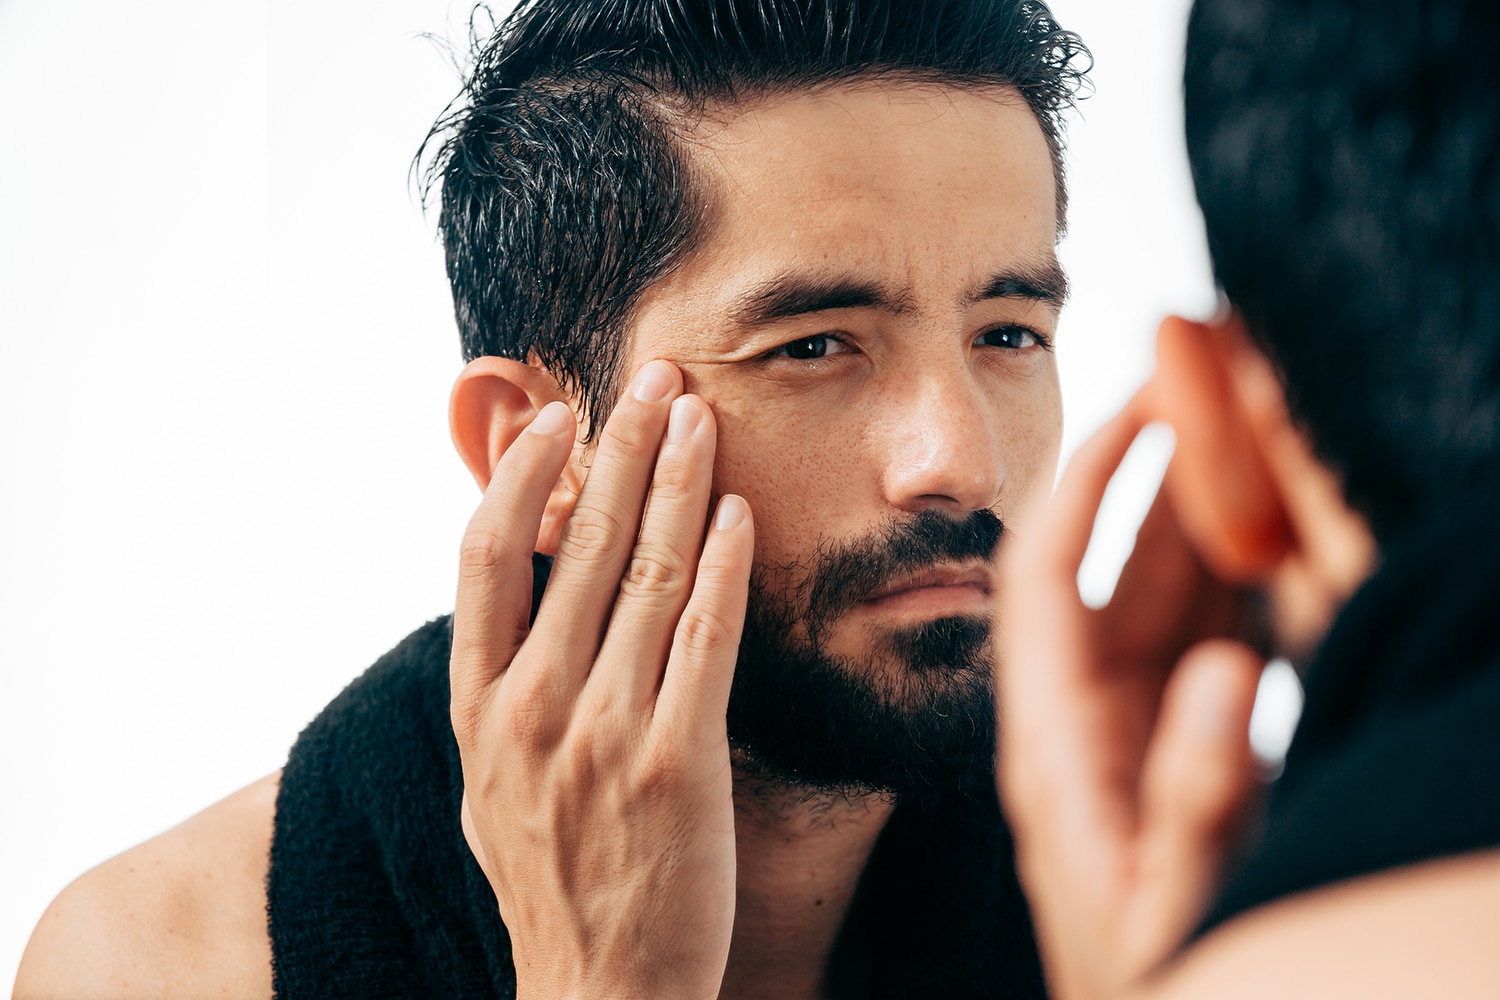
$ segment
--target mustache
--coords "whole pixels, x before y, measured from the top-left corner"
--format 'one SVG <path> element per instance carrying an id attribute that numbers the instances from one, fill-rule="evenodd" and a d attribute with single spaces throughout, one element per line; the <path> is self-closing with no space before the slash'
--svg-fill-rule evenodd
<path id="1" fill-rule="evenodd" d="M 806 580 L 807 628 L 814 638 L 841 613 L 884 590 L 894 578 L 919 571 L 941 562 L 992 561 L 1004 532 L 1003 520 L 991 510 L 979 509 L 957 519 L 934 510 L 924 510 L 905 520 L 893 522 L 874 534 L 853 540 L 822 543 L 812 559 L 813 568 Z"/>

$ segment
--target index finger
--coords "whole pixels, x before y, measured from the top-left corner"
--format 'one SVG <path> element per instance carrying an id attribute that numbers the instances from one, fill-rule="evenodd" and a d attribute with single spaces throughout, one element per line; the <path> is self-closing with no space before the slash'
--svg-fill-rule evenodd
<path id="1" fill-rule="evenodd" d="M 1040 510 L 1033 530 L 1021 536 L 1018 545 L 1032 571 L 1040 570 L 1064 578 L 1074 585 L 1075 597 L 1077 574 L 1091 540 L 1093 525 L 1109 483 L 1131 445 L 1145 425 L 1145 409 L 1141 404 L 1144 389 L 1076 451 L 1049 502 Z"/>
<path id="2" fill-rule="evenodd" d="M 1002 578 L 997 635 L 997 707 L 1002 743 L 997 766 L 1005 798 L 1025 816 L 1036 817 L 1024 804 L 1048 803 L 1043 813 L 1058 809 L 1074 813 L 1073 822 L 1057 829 L 1117 829 L 1130 818 L 1123 795 L 1134 776 L 1114 752 L 1123 721 L 1112 685 L 1099 683 L 1093 634 L 1098 615 L 1085 607 L 1077 589 L 1077 574 L 1092 533 L 1095 517 L 1110 479 L 1145 421 L 1137 397 L 1077 451 L 1052 498 L 1002 556 Z"/>
<path id="3" fill-rule="evenodd" d="M 461 710 L 477 703 L 507 668 L 527 634 L 531 597 L 531 558 L 547 500 L 568 459 L 574 439 L 575 419 L 565 403 L 554 402 L 547 404 L 499 460 L 480 504 L 467 527 L 461 549 L 459 584 L 453 620 L 453 642 L 450 666 L 455 731 L 462 739 L 470 721 Z"/>

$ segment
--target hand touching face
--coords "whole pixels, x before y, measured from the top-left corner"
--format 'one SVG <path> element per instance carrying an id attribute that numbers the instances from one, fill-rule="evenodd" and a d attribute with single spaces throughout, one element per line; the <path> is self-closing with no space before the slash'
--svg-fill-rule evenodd
<path id="1" fill-rule="evenodd" d="M 520 996 L 715 996 L 725 967 L 734 914 L 736 853 L 725 710 L 743 616 L 753 540 L 750 512 L 741 497 L 723 497 L 705 534 L 715 439 L 713 414 L 698 398 L 681 395 L 681 376 L 671 364 L 646 364 L 603 432 L 593 469 L 568 523 L 534 626 L 529 629 L 531 556 L 547 500 L 573 448 L 575 421 L 563 403 L 548 403 L 503 455 L 464 539 L 452 658 L 452 718 L 464 768 L 464 831 L 494 890 L 512 941 Z"/>

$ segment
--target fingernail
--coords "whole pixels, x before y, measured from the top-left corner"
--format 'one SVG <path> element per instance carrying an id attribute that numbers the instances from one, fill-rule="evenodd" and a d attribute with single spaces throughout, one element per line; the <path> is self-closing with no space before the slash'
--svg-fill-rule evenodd
<path id="1" fill-rule="evenodd" d="M 544 406 L 532 422 L 529 429 L 533 433 L 545 436 L 557 435 L 571 428 L 573 422 L 571 412 L 565 403 L 554 401 Z"/>
<path id="2" fill-rule="evenodd" d="M 737 525 L 743 521 L 748 510 L 748 505 L 740 496 L 729 494 L 721 498 L 715 517 L 714 526 L 716 530 L 727 530 Z"/>
<path id="3" fill-rule="evenodd" d="M 644 366 L 638 374 L 633 390 L 633 395 L 638 401 L 653 402 L 663 400 L 675 384 L 674 374 L 667 362 L 653 361 Z"/>
<path id="4" fill-rule="evenodd" d="M 682 442 L 690 436 L 701 420 L 701 413 L 694 401 L 685 396 L 674 400 L 670 411 L 668 433 L 668 442 L 674 444 Z"/>

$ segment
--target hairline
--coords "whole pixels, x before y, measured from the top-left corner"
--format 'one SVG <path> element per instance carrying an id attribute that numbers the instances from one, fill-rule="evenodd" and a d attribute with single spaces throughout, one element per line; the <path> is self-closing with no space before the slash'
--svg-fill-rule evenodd
<path id="1" fill-rule="evenodd" d="M 1060 111 L 1050 130 L 1024 92 L 1007 77 L 999 74 L 962 74 L 938 69 L 879 65 L 856 68 L 846 73 L 793 76 L 778 80 L 758 80 L 690 95 L 666 81 L 635 81 L 643 115 L 650 114 L 664 131 L 670 155 L 675 156 L 682 180 L 683 212 L 694 220 L 683 242 L 666 267 L 636 293 L 620 315 L 620 343 L 614 371 L 609 372 L 593 410 L 596 424 L 607 420 L 627 374 L 620 365 L 630 355 L 643 299 L 650 289 L 693 260 L 719 223 L 725 191 L 693 147 L 704 140 L 703 124 L 725 125 L 733 117 L 798 96 L 853 87 L 915 86 L 980 94 L 1032 114 L 1042 134 L 1051 160 L 1055 214 L 1055 246 L 1066 234 L 1066 191 L 1063 173 Z M 591 438 L 598 427 L 589 427 L 586 431 Z"/>

